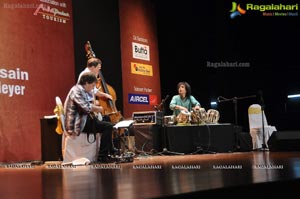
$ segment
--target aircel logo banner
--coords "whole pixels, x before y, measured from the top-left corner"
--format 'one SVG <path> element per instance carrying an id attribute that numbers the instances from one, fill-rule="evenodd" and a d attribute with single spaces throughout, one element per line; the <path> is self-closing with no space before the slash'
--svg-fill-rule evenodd
<path id="1" fill-rule="evenodd" d="M 128 100 L 129 104 L 149 104 L 149 95 L 139 94 L 128 94 Z"/>

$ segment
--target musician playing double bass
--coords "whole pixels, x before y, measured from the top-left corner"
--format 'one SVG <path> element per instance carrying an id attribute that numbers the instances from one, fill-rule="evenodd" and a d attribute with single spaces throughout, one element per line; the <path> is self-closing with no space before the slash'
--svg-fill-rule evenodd
<path id="1" fill-rule="evenodd" d="M 108 136 L 101 136 L 101 141 L 99 155 L 98 160 L 99 162 L 108 163 L 111 161 L 108 155 L 112 155 L 118 151 L 112 144 L 112 133 Z M 78 79 L 78 84 L 80 80 L 82 75 L 86 74 L 87 72 L 91 72 L 95 74 L 96 78 L 101 68 L 101 61 L 99 58 L 93 57 L 88 57 L 87 64 L 86 68 L 81 72 Z M 96 86 L 96 83 L 93 88 L 89 94 L 88 97 L 89 102 L 97 106 L 101 109 L 101 112 L 103 112 L 103 107 L 99 106 L 99 104 L 97 104 L 97 99 L 96 101 L 95 96 L 99 97 L 103 97 L 107 99 L 112 99 L 111 95 L 100 91 Z M 112 123 L 108 119 L 104 120 L 102 115 L 99 124 L 102 125 L 106 126 L 110 126 L 112 127 Z M 104 147 L 103 149 L 102 146 L 110 146 L 110 148 L 108 149 Z M 103 144 L 103 143 L 107 143 L 108 144 Z M 99 112 L 96 114 L 100 114 Z M 111 129 L 112 132 L 112 128 Z"/>
<path id="2" fill-rule="evenodd" d="M 115 105 L 116 95 L 116 93 L 114 89 L 110 85 L 106 84 L 104 77 L 101 72 L 102 64 L 101 60 L 98 58 L 96 56 L 92 49 L 91 45 L 89 41 L 88 40 L 85 44 L 86 57 L 88 59 L 86 68 L 85 69 L 79 76 L 84 72 L 94 72 L 97 78 L 98 78 L 98 82 L 94 90 L 94 94 L 95 100 L 94 98 L 95 105 L 103 106 L 103 110 L 101 114 L 101 119 L 99 120 L 109 121 L 115 124 L 121 120 L 123 119 L 123 117 L 120 112 L 121 111 L 118 111 Z"/>
<path id="3" fill-rule="evenodd" d="M 100 59 L 95 57 L 89 57 L 87 61 L 87 65 L 85 69 L 80 73 L 78 80 L 78 82 L 80 78 L 83 73 L 88 72 L 93 72 L 97 78 L 102 67 L 102 63 Z M 100 97 L 104 97 L 104 98 L 112 100 L 112 96 L 110 94 L 100 91 L 96 86 L 93 91 L 95 96 Z M 93 100 L 92 96 L 91 95 L 91 100 Z M 95 105 L 100 105 L 98 104 L 97 104 Z"/>

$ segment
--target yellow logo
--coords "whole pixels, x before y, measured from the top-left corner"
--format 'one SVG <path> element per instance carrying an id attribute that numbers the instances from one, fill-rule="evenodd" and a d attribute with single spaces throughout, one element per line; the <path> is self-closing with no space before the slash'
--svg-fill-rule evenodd
<path id="1" fill-rule="evenodd" d="M 149 76 L 153 76 L 153 70 L 152 65 L 141 64 L 139 63 L 131 62 L 131 73 L 134 74 Z"/>

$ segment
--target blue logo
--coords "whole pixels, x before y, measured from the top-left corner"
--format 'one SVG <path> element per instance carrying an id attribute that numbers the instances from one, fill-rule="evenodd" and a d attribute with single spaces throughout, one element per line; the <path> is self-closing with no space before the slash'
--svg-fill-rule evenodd
<path id="1" fill-rule="evenodd" d="M 129 104 L 149 104 L 149 95 L 137 94 L 128 94 L 128 100 Z"/>

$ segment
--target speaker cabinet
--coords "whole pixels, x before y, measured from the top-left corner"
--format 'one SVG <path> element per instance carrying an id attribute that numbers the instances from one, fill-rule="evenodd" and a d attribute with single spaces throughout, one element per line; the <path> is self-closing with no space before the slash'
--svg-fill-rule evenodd
<path id="1" fill-rule="evenodd" d="M 268 146 L 271 152 L 272 151 L 300 151 L 300 131 L 277 131 L 272 134 L 268 141 Z"/>
<path id="2" fill-rule="evenodd" d="M 188 154 L 196 152 L 199 147 L 203 149 L 208 152 L 230 152 L 234 151 L 234 146 L 236 145 L 234 125 L 230 124 L 213 124 L 209 125 L 203 125 L 179 126 L 173 125 L 175 126 L 169 126 L 165 127 L 165 131 L 167 138 L 168 151 L 176 152 Z"/>
<path id="3" fill-rule="evenodd" d="M 252 151 L 253 149 L 252 137 L 251 136 L 249 132 L 241 132 L 237 135 L 238 137 L 238 149 L 236 150 L 243 152 Z"/>
<path id="4" fill-rule="evenodd" d="M 57 134 L 55 130 L 57 125 L 57 120 L 56 118 L 50 119 L 46 119 L 42 118 L 40 121 L 41 127 L 41 137 L 42 157 L 42 161 L 58 161 L 62 160 L 62 153 L 61 149 L 62 135 Z"/>
<path id="5" fill-rule="evenodd" d="M 138 152 L 150 152 L 154 150 L 160 152 L 162 149 L 161 125 L 151 125 L 147 124 L 149 125 L 133 125 L 132 130 L 134 134 L 135 140 L 135 146 Z"/>

